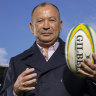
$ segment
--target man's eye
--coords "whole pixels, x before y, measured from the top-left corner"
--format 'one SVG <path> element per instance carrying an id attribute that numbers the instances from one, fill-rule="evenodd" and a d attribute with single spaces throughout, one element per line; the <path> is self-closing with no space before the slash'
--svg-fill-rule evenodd
<path id="1" fill-rule="evenodd" d="M 44 20 L 37 20 L 37 22 L 42 22 Z"/>
<path id="2" fill-rule="evenodd" d="M 56 21 L 54 19 L 50 19 L 49 21 Z"/>

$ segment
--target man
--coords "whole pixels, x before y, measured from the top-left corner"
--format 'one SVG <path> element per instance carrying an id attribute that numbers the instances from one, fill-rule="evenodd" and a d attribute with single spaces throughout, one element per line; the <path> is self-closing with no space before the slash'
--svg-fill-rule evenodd
<path id="1" fill-rule="evenodd" d="M 6 77 L 5 81 L 4 86 L 1 92 L 1 96 L 16 96 L 14 95 L 21 96 L 86 96 L 96 96 L 96 85 L 95 81 L 96 77 L 96 65 L 86 59 L 81 64 L 81 65 L 83 68 L 84 69 L 79 68 L 78 71 L 79 72 L 89 77 L 84 79 L 78 78 L 71 73 L 67 66 L 65 61 L 64 50 L 65 43 L 59 38 L 59 35 L 62 30 L 62 21 L 60 18 L 59 10 L 58 9 L 55 5 L 47 3 L 42 3 L 34 8 L 32 12 L 32 22 L 29 23 L 30 28 L 32 33 L 33 33 L 36 38 L 36 42 L 34 43 L 32 47 L 20 54 L 16 56 L 11 59 L 10 64 Z M 93 53 L 93 57 L 96 64 L 96 55 L 94 54 Z"/>

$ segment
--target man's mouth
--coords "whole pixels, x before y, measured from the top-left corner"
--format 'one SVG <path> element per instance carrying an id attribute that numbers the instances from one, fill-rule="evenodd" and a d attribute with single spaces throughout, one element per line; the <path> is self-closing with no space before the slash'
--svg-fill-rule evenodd
<path id="1" fill-rule="evenodd" d="M 45 36 L 48 36 L 54 33 L 51 32 L 46 32 L 44 33 L 40 33 Z"/>

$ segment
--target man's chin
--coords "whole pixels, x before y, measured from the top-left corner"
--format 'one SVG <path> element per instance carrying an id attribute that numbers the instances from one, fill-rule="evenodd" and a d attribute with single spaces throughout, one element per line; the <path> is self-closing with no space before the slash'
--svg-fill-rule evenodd
<path id="1" fill-rule="evenodd" d="M 54 44 L 55 41 L 53 40 L 43 40 L 37 43 L 43 47 L 49 47 Z"/>
<path id="2" fill-rule="evenodd" d="M 50 43 L 54 41 L 52 40 L 43 40 L 40 42 L 45 43 Z"/>

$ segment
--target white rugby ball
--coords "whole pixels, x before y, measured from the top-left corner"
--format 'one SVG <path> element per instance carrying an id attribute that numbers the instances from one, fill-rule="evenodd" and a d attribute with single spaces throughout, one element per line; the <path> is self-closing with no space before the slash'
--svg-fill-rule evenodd
<path id="1" fill-rule="evenodd" d="M 96 53 L 96 34 L 91 27 L 86 24 L 81 23 L 72 28 L 67 37 L 66 43 L 65 46 L 65 56 L 67 64 L 70 70 L 78 76 L 80 77 L 84 77 L 85 76 L 77 72 L 78 68 L 82 65 L 80 63 L 85 59 L 83 58 L 87 58 L 89 59 L 93 62 L 94 62 L 92 58 L 92 53 Z"/>

